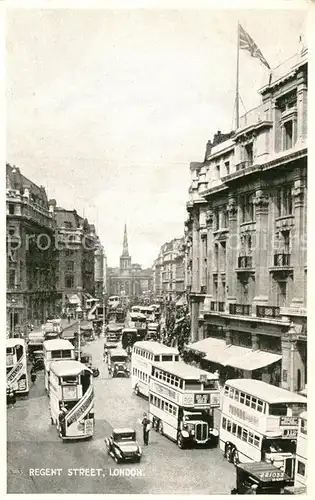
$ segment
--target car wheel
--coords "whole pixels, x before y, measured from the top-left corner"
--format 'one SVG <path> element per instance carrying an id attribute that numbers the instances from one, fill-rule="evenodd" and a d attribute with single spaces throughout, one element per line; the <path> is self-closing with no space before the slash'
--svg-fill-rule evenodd
<path id="1" fill-rule="evenodd" d="M 177 444 L 180 449 L 184 449 L 184 441 L 183 437 L 179 432 L 177 439 Z"/>
<path id="2" fill-rule="evenodd" d="M 163 422 L 160 420 L 158 424 L 158 431 L 162 436 L 163 434 Z"/>
<path id="3" fill-rule="evenodd" d="M 238 450 L 235 448 L 232 455 L 232 461 L 235 466 L 238 464 L 239 464 L 239 457 Z"/>
<path id="4" fill-rule="evenodd" d="M 225 456 L 228 462 L 231 462 L 232 460 L 232 449 L 231 445 L 227 444 L 229 445 L 226 445 L 225 450 Z"/>
<path id="5" fill-rule="evenodd" d="M 138 396 L 139 396 L 139 389 L 137 384 L 134 389 L 135 394 Z"/>

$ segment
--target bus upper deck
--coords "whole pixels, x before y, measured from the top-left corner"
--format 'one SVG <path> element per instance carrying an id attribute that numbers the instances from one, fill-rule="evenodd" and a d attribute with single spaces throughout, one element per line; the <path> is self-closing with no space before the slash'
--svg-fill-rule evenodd
<path id="1" fill-rule="evenodd" d="M 6 381 L 7 387 L 13 388 L 17 394 L 28 394 L 29 388 L 27 370 L 26 345 L 24 338 L 10 338 L 6 340 Z"/>
<path id="2" fill-rule="evenodd" d="M 52 340 L 48 340 L 43 343 L 44 360 L 45 370 L 45 387 L 47 391 L 49 388 L 49 376 L 50 366 L 52 361 L 63 360 L 75 360 L 75 349 L 72 343 L 67 340 L 63 339 L 54 339 Z"/>

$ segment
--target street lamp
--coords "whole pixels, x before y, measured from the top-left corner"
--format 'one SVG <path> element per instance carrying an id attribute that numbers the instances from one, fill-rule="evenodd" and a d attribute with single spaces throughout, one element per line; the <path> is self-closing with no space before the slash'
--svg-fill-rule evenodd
<path id="1" fill-rule="evenodd" d="M 82 313 L 82 309 L 79 304 L 77 308 L 76 307 L 76 312 L 78 316 L 78 361 L 81 361 L 81 318 L 80 314 Z"/>
<path id="2" fill-rule="evenodd" d="M 13 298 L 11 299 L 10 316 L 10 335 L 13 339 L 14 335 L 14 305 L 16 302 L 17 301 Z"/>

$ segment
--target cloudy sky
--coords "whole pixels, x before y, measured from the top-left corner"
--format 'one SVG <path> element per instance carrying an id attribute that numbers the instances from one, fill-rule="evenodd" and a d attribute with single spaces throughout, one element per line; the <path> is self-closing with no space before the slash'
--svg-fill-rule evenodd
<path id="1" fill-rule="evenodd" d="M 150 267 L 163 242 L 182 235 L 189 182 L 189 161 L 203 161 L 206 143 L 218 129 L 228 132 L 232 126 L 235 95 L 236 33 L 237 20 L 248 31 L 272 68 L 299 50 L 299 34 L 306 34 L 305 15 L 302 11 L 238 10 L 57 10 L 12 9 L 7 12 L 7 161 L 20 167 L 24 174 L 38 184 L 46 187 L 49 198 L 56 198 L 59 206 L 76 210 L 95 224 L 105 249 L 109 265 L 118 265 L 122 247 L 124 222 L 128 225 L 129 248 L 133 261 Z M 240 57 L 240 88 L 242 100 L 247 111 L 259 104 L 258 88 L 268 81 L 268 70 L 244 50 Z"/>

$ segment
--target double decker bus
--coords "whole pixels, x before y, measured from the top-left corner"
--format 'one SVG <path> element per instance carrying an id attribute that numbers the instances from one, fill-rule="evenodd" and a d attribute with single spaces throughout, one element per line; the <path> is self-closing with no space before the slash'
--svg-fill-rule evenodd
<path id="1" fill-rule="evenodd" d="M 187 446 L 200 445 L 217 445 L 219 433 L 214 427 L 213 409 L 220 407 L 220 396 L 218 376 L 182 362 L 162 362 L 153 364 L 149 388 L 149 405 L 150 419 L 155 430 L 177 442 L 178 447 L 182 449 Z"/>
<path id="2" fill-rule="evenodd" d="M 67 340 L 63 339 L 54 339 L 52 340 L 48 340 L 43 343 L 44 362 L 45 372 L 45 388 L 48 393 L 49 391 L 49 375 L 51 362 L 54 361 L 67 359 L 68 360 L 75 360 L 75 349 L 72 343 Z"/>
<path id="3" fill-rule="evenodd" d="M 146 317 L 146 321 L 149 322 L 153 322 L 155 318 L 154 309 L 151 307 L 153 306 L 140 306 L 140 314 L 142 314 Z"/>
<path id="4" fill-rule="evenodd" d="M 147 397 L 149 396 L 149 383 L 152 370 L 152 365 L 157 362 L 170 362 L 179 361 L 179 353 L 177 348 L 169 347 L 155 341 L 139 341 L 134 343 L 132 351 L 131 364 L 131 373 L 132 387 L 136 394 L 141 394 Z"/>
<path id="5" fill-rule="evenodd" d="M 130 328 L 136 328 L 140 337 L 144 338 L 147 332 L 147 323 L 146 316 L 140 313 L 130 313 L 129 317 L 129 321 L 127 326 Z"/>
<path id="6" fill-rule="evenodd" d="M 297 394 L 269 384 L 259 380 L 247 379 L 234 379 L 226 381 L 223 394 L 220 430 L 220 447 L 228 461 L 236 464 L 240 463 L 265 461 L 273 464 L 282 470 L 292 479 L 294 475 L 294 461 L 296 449 L 298 426 L 298 418 L 301 412 L 306 410 L 306 398 Z"/>
<path id="7" fill-rule="evenodd" d="M 307 412 L 302 412 L 299 417 L 298 431 L 297 438 L 296 462 L 295 467 L 295 471 L 294 486 L 298 488 L 302 488 L 306 490 L 307 484 Z"/>
<path id="8" fill-rule="evenodd" d="M 59 435 L 63 440 L 88 438 L 93 436 L 94 430 L 94 400 L 93 379 L 92 370 L 85 365 L 78 361 L 70 361 L 62 361 L 52 362 L 50 366 L 49 382 L 50 390 L 50 406 L 51 422 L 56 425 Z"/>
<path id="9" fill-rule="evenodd" d="M 29 391 L 29 387 L 27 371 L 26 344 L 24 339 L 20 338 L 10 338 L 6 340 L 6 380 L 7 388 L 11 388 L 18 394 L 27 395 Z"/>

